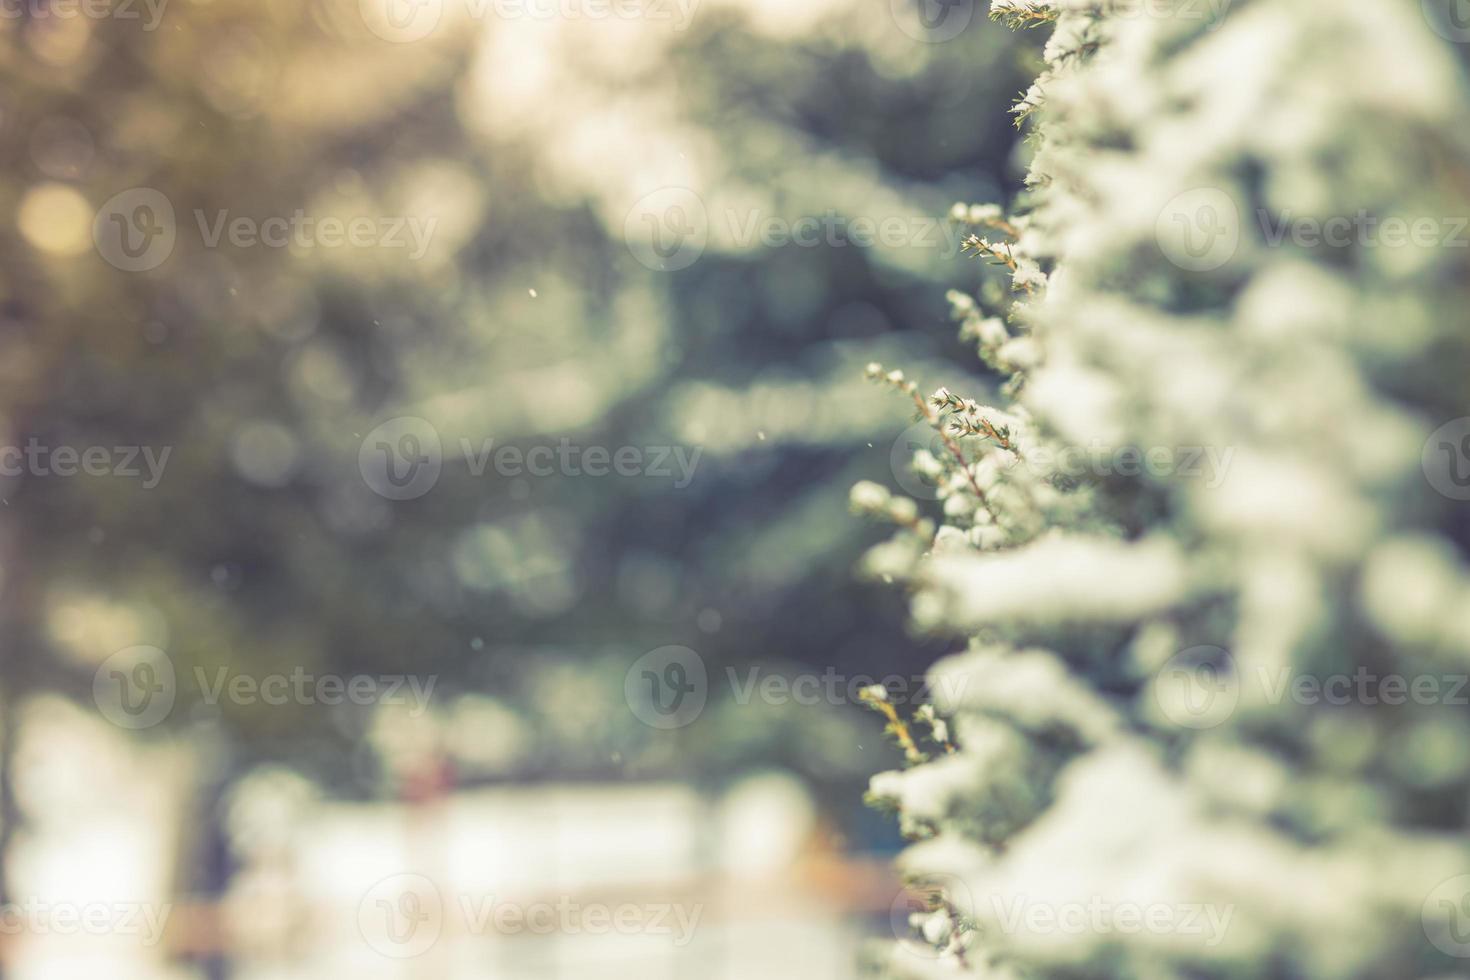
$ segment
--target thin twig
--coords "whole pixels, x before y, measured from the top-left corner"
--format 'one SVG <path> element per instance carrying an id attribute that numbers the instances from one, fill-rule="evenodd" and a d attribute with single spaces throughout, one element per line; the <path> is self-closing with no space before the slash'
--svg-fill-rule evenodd
<path id="1" fill-rule="evenodd" d="M 926 420 L 935 428 L 946 447 L 954 456 L 981 504 L 990 510 L 989 501 L 965 458 L 962 450 L 940 423 L 937 412 L 933 411 L 920 395 L 915 390 L 911 396 Z"/>

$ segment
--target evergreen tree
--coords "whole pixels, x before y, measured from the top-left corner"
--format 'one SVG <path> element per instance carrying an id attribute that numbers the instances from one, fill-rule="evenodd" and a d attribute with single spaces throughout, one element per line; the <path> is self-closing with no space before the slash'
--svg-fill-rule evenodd
<path id="1" fill-rule="evenodd" d="M 867 570 L 908 586 L 915 629 L 968 642 L 932 671 L 935 704 L 910 718 L 872 691 L 910 765 L 872 780 L 871 799 L 896 809 L 913 844 L 902 866 L 931 901 L 907 923 L 918 931 L 884 958 L 892 975 L 1015 977 L 1425 977 L 1449 973 L 1470 954 L 1462 919 L 1469 903 L 1470 718 L 1463 689 L 1470 656 L 1467 490 L 1470 341 L 1463 313 L 1470 272 L 1470 141 L 1460 41 L 1438 4 L 1397 0 L 1102 3 L 1085 0 L 992 0 L 992 17 L 1049 31 L 1043 72 L 1014 108 L 1032 138 L 1025 188 L 1011 208 L 957 206 L 955 217 L 975 225 L 970 250 L 1003 268 L 1010 290 L 950 296 L 961 333 L 1005 383 L 993 397 L 934 391 L 876 363 L 868 374 L 912 399 L 935 435 L 912 463 L 939 501 L 939 516 L 868 482 L 853 489 L 853 508 L 900 526 L 866 561 Z"/>

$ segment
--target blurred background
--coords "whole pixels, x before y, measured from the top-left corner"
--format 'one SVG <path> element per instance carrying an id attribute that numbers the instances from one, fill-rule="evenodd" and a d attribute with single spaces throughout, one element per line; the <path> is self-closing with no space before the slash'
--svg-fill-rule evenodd
<path id="1" fill-rule="evenodd" d="M 868 360 L 903 367 L 923 385 L 986 389 L 948 319 L 945 289 L 983 290 L 987 273 L 944 219 L 952 202 L 1007 200 L 1021 170 L 1007 108 L 1036 70 L 1035 49 L 964 0 L 17 0 L 0 10 L 0 251 L 0 617 L 0 971 L 6 977 L 852 977 L 860 944 L 908 912 L 886 860 L 899 843 L 890 819 L 861 805 L 867 777 L 899 759 L 854 693 L 866 681 L 916 678 L 946 648 L 907 636 L 902 594 L 853 577 L 857 556 L 885 533 L 848 516 L 847 490 L 859 478 L 901 483 L 911 405 L 861 379 Z"/>

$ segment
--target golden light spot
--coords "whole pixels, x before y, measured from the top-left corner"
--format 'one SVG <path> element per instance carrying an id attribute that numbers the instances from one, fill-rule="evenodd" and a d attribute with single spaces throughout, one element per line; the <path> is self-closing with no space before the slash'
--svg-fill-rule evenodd
<path id="1" fill-rule="evenodd" d="M 93 208 L 78 191 L 65 185 L 47 182 L 30 189 L 22 200 L 18 210 L 17 223 L 22 236 L 39 251 L 58 256 L 74 256 L 86 251 L 90 245 Z"/>

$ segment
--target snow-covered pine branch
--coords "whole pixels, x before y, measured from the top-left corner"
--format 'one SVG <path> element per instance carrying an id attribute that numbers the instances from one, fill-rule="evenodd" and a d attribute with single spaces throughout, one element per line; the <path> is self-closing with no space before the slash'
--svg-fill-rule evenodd
<path id="1" fill-rule="evenodd" d="M 961 334 L 1004 383 L 1005 404 L 945 389 L 925 397 L 918 382 L 877 364 L 870 371 L 937 431 L 914 465 L 938 488 L 935 508 L 868 485 L 854 492 L 855 507 L 899 525 L 866 568 L 912 589 L 915 627 L 969 647 L 935 667 L 933 719 L 954 742 L 922 748 L 923 763 L 874 778 L 871 797 L 895 808 L 916 844 L 903 860 L 908 874 L 941 884 L 942 902 L 914 917 L 915 935 L 883 958 L 889 975 L 1042 978 L 1417 978 L 1463 972 L 1470 873 L 1470 710 L 1453 680 L 1470 674 L 1470 505 L 1432 474 L 1436 429 L 1470 413 L 1470 249 L 1453 237 L 1456 217 L 1470 216 L 1470 120 L 1461 58 L 1417 3 L 1404 0 L 992 0 L 991 16 L 1018 27 L 1049 25 L 1045 70 L 1015 108 L 1035 137 L 1022 205 L 957 205 L 950 218 L 971 227 L 974 250 L 1012 277 L 1009 293 L 950 296 Z M 1440 682 L 1432 699 L 1388 695 L 1383 679 Z M 1389 217 L 1442 233 L 1393 243 Z M 1319 233 L 1345 224 L 1350 234 L 1337 243 Z"/>

